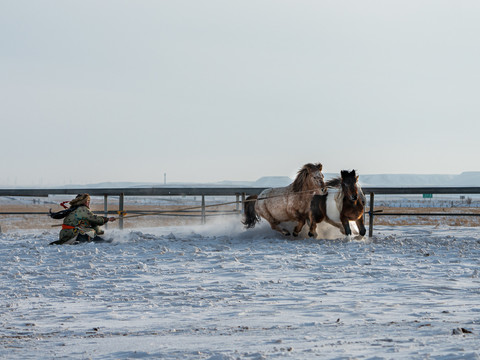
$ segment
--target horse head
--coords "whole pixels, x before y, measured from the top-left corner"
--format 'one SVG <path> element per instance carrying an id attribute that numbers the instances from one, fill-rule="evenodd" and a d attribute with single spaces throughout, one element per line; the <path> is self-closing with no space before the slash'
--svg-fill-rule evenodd
<path id="1" fill-rule="evenodd" d="M 358 200 L 359 194 L 357 183 L 358 177 L 355 172 L 355 170 L 349 171 L 345 170 L 341 170 L 341 187 L 345 197 L 349 200 L 354 202 Z"/>
<path id="2" fill-rule="evenodd" d="M 327 192 L 327 188 L 324 181 L 324 176 L 322 172 L 321 172 L 323 167 L 321 163 L 311 164 L 313 163 L 308 163 L 303 166 L 298 172 L 297 176 L 292 184 L 294 192 L 299 192 L 307 190 L 319 190 L 321 195 L 325 195 Z"/>

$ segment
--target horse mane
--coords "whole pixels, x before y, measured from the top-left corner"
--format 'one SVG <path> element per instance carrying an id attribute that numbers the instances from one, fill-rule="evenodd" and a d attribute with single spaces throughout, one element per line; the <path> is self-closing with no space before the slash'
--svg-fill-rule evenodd
<path id="1" fill-rule="evenodd" d="M 359 195 L 364 206 L 366 203 L 366 197 L 360 185 L 357 182 L 357 187 Z"/>
<path id="2" fill-rule="evenodd" d="M 341 173 L 342 176 L 337 177 L 329 180 L 325 182 L 326 186 L 332 188 L 338 188 L 341 186 L 342 182 L 342 177 L 343 175 L 348 176 L 352 176 L 352 172 L 354 177 L 355 177 L 355 170 L 354 170 L 351 172 L 345 171 L 347 170 L 342 170 Z M 356 182 L 358 187 L 358 184 L 356 177 L 355 179 L 355 184 Z"/>
<path id="3" fill-rule="evenodd" d="M 340 214 L 341 212 L 343 207 L 343 203 L 344 195 L 343 191 L 339 191 L 334 193 L 334 198 L 337 209 Z M 342 179 L 341 177 L 336 177 L 325 182 L 325 185 L 329 188 L 334 188 L 338 189 L 341 187 Z M 326 195 L 328 196 L 330 193 Z"/>
<path id="4" fill-rule="evenodd" d="M 313 163 L 308 163 L 303 166 L 298 172 L 296 177 L 293 183 L 291 184 L 293 193 L 294 192 L 300 192 L 305 189 L 304 188 L 307 182 L 307 180 L 310 175 L 310 171 L 317 169 L 320 171 L 322 170 L 322 165 L 321 163 L 311 164 Z"/>
<path id="5" fill-rule="evenodd" d="M 332 188 L 339 188 L 342 182 L 342 178 L 341 177 L 337 177 L 329 180 L 325 183 L 327 187 Z"/>

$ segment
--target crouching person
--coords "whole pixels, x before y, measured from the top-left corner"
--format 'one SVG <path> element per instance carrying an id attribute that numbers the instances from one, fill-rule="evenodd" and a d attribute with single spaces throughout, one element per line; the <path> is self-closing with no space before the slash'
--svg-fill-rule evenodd
<path id="1" fill-rule="evenodd" d="M 59 240 L 50 243 L 50 245 L 73 244 L 84 242 L 102 242 L 106 240 L 98 236 L 104 233 L 99 227 L 110 221 L 115 221 L 114 217 L 109 218 L 93 214 L 89 207 L 90 205 L 90 198 L 89 194 L 79 194 L 76 198 L 69 202 L 70 208 L 54 213 L 50 212 L 50 216 L 55 219 L 64 219 L 62 227 L 59 236 Z"/>

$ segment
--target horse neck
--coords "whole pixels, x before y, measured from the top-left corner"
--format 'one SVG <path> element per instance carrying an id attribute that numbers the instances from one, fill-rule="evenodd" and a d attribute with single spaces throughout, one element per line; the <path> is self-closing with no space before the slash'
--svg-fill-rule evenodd
<path id="1" fill-rule="evenodd" d="M 355 211 L 356 216 L 357 215 L 362 212 L 363 212 L 364 208 L 364 206 L 361 200 L 361 196 L 363 195 L 363 191 L 362 193 L 358 192 L 357 200 L 354 201 L 349 199 L 345 194 L 343 194 L 343 191 L 340 191 L 343 195 L 342 204 L 343 204 L 342 209 L 342 211 Z"/>
<path id="2" fill-rule="evenodd" d="M 313 195 L 314 191 L 321 188 L 318 184 L 317 186 L 313 181 L 305 181 L 305 182 L 300 190 L 300 191 L 295 192 L 294 190 L 293 192 L 293 183 L 286 187 L 287 190 L 288 188 L 288 192 L 296 193 L 301 196 L 309 196 Z"/>
<path id="3" fill-rule="evenodd" d="M 305 191 L 314 190 L 318 190 L 322 188 L 323 187 L 312 179 L 308 180 L 310 181 L 306 181 L 304 185 L 302 190 Z"/>

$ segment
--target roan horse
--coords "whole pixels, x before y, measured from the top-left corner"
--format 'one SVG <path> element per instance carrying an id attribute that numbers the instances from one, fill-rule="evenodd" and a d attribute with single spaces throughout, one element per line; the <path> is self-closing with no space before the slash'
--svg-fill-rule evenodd
<path id="1" fill-rule="evenodd" d="M 297 223 L 292 235 L 297 236 L 309 217 L 310 211 L 310 205 L 313 195 L 318 194 L 326 194 L 327 190 L 322 172 L 322 164 L 318 163 L 316 164 L 308 163 L 300 169 L 293 183 L 285 187 L 267 189 L 263 191 L 258 195 L 249 196 L 246 200 L 245 209 L 245 219 L 242 223 L 248 228 L 253 228 L 260 219 L 261 216 L 270 223 L 272 229 L 278 231 L 287 236 L 291 234 L 287 229 L 278 227 L 280 223 L 290 221 L 296 221 Z"/>
<path id="2" fill-rule="evenodd" d="M 351 172 L 343 170 L 340 177 L 327 181 L 326 184 L 329 189 L 327 195 L 315 195 L 312 199 L 311 203 L 310 224 L 309 236 L 313 237 L 317 237 L 316 228 L 317 224 L 324 220 L 333 225 L 339 228 L 341 232 L 348 236 L 352 234 L 349 222 L 355 221 L 361 236 L 364 236 L 366 232 L 363 219 L 363 213 L 366 201 L 365 197 L 358 182 L 358 177 L 353 169 Z M 330 188 L 339 189 L 331 192 Z"/>

